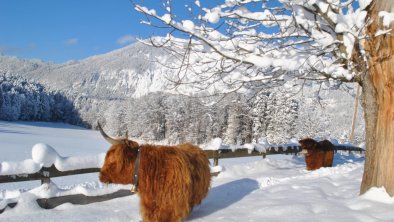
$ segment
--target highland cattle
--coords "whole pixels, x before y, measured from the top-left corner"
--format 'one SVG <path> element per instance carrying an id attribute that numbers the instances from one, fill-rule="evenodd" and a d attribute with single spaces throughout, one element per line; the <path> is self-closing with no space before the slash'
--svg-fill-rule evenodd
<path id="1" fill-rule="evenodd" d="M 306 138 L 299 141 L 299 142 L 301 146 L 302 150 L 301 152 L 305 155 L 306 169 L 309 170 L 314 170 L 318 169 L 322 167 L 332 167 L 334 155 L 334 146 L 330 141 L 326 140 L 325 140 L 318 142 L 310 138 Z"/>
<path id="2" fill-rule="evenodd" d="M 208 157 L 203 150 L 196 146 L 191 144 L 184 144 L 173 146 L 162 146 L 145 144 L 141 145 L 134 141 L 127 139 L 114 139 L 108 136 L 99 125 L 99 129 L 104 138 L 112 144 L 106 155 L 104 164 L 100 171 L 99 180 L 104 183 L 132 184 L 134 191 L 140 196 L 140 209 L 143 222 L 179 222 L 185 220 L 195 205 L 200 204 L 204 197 L 206 197 L 210 186 L 211 177 Z"/>

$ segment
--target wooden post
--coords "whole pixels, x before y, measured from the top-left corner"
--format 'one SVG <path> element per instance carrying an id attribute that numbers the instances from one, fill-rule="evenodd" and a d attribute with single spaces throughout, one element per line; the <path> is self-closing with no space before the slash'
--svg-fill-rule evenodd
<path id="1" fill-rule="evenodd" d="M 46 167 L 42 167 L 41 171 L 40 172 L 42 176 L 41 180 L 41 184 L 49 184 L 50 182 L 50 168 Z"/>
<path id="2" fill-rule="evenodd" d="M 218 166 L 219 164 L 218 165 L 219 161 L 219 150 L 216 150 L 214 153 L 214 166 Z"/>

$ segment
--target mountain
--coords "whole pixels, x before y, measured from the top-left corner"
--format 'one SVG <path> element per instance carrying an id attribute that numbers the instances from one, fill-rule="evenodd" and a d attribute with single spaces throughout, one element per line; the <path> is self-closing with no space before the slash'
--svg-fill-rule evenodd
<path id="1" fill-rule="evenodd" d="M 165 90 L 164 76 L 169 70 L 160 65 L 168 62 L 169 58 L 164 55 L 163 50 L 147 46 L 141 43 L 136 43 L 126 47 L 104 54 L 90 57 L 79 61 L 72 61 L 62 64 L 47 63 L 39 60 L 29 60 L 19 59 L 15 57 L 0 56 L 0 71 L 16 74 L 31 80 L 39 82 L 52 90 L 59 90 L 71 94 L 78 94 L 95 98 L 115 98 L 136 97 L 144 95 L 150 92 Z"/>
<path id="2" fill-rule="evenodd" d="M 327 85 L 313 82 L 305 82 L 300 90 L 294 88 L 295 94 L 289 94 L 289 86 L 268 89 L 251 99 L 243 95 L 230 95 L 218 104 L 210 105 L 206 98 L 200 99 L 176 95 L 170 95 L 162 92 L 174 92 L 168 89 L 169 83 L 165 77 L 177 72 L 165 65 L 174 63 L 163 49 L 154 48 L 140 43 L 136 43 L 105 54 L 90 57 L 79 61 L 72 61 L 62 64 L 49 63 L 38 60 L 25 60 L 14 57 L 0 56 L 0 74 L 4 73 L 14 76 L 20 76 L 29 80 L 38 82 L 51 91 L 62 93 L 73 102 L 73 106 L 79 112 L 77 118 L 82 120 L 82 125 L 93 128 L 99 119 L 105 125 L 111 134 L 121 136 L 128 130 L 129 135 L 151 141 L 166 140 L 167 143 L 176 143 L 186 141 L 204 143 L 215 137 L 219 137 L 232 144 L 239 144 L 256 141 L 261 137 L 266 137 L 270 142 L 283 143 L 292 138 L 315 137 L 326 138 L 347 139 L 351 128 L 355 90 L 355 84 L 341 84 L 334 89 L 331 83 Z M 362 142 L 364 137 L 364 124 L 362 120 L 362 110 L 357 115 L 356 134 L 356 142 Z"/>

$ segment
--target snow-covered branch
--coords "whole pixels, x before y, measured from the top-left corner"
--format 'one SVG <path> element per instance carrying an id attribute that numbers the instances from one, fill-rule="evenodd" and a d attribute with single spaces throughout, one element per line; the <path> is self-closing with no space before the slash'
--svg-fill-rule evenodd
<path id="1" fill-rule="evenodd" d="M 218 89 L 217 82 L 223 85 L 238 83 L 237 87 L 243 88 L 246 82 L 259 82 L 264 83 L 275 79 L 276 73 L 285 73 L 288 79 L 310 78 L 317 79 L 321 76 L 325 79 L 333 78 L 345 81 L 358 81 L 355 77 L 364 71 L 357 63 L 363 61 L 360 43 L 364 36 L 364 29 L 366 25 L 366 8 L 369 2 L 365 1 L 360 2 L 358 6 L 356 1 L 324 0 L 315 0 L 311 1 L 301 0 L 292 1 L 288 0 L 273 1 L 255 0 L 251 1 L 233 0 L 226 0 L 222 4 L 209 8 L 202 6 L 202 2 L 196 1 L 198 16 L 185 19 L 172 14 L 173 10 L 169 9 L 162 13 L 135 2 L 135 9 L 144 14 L 150 19 L 146 24 L 153 25 L 153 20 L 162 26 L 170 28 L 171 32 L 165 37 L 156 37 L 151 39 L 150 44 L 163 47 L 178 55 L 187 49 L 187 59 L 180 59 L 179 69 L 185 74 L 175 76 L 173 82 L 180 83 L 191 83 L 199 89 L 207 89 L 213 86 Z M 245 69 L 251 70 L 253 66 L 253 74 L 244 75 Z M 168 8 L 172 6 L 171 1 L 167 1 L 163 4 Z M 189 12 L 196 8 L 188 7 Z M 388 21 L 390 16 L 384 16 Z"/>

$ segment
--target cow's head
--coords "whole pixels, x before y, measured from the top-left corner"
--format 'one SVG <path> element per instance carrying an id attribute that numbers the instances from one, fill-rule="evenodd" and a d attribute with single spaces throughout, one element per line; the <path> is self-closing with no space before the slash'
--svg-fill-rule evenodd
<path id="1" fill-rule="evenodd" d="M 318 142 L 310 138 L 304 138 L 306 139 L 299 140 L 299 142 L 301 146 L 302 150 L 301 151 L 302 154 L 307 155 L 316 150 L 318 146 Z"/>
<path id="2" fill-rule="evenodd" d="M 138 143 L 130 140 L 129 141 L 127 137 L 123 139 L 116 139 L 109 137 L 103 130 L 99 123 L 98 127 L 103 137 L 112 145 L 106 154 L 104 164 L 101 169 L 99 177 L 100 181 L 104 183 L 108 183 L 127 184 L 132 183 L 133 174 L 135 166 L 135 161 L 137 156 L 138 148 L 139 147 Z"/>

